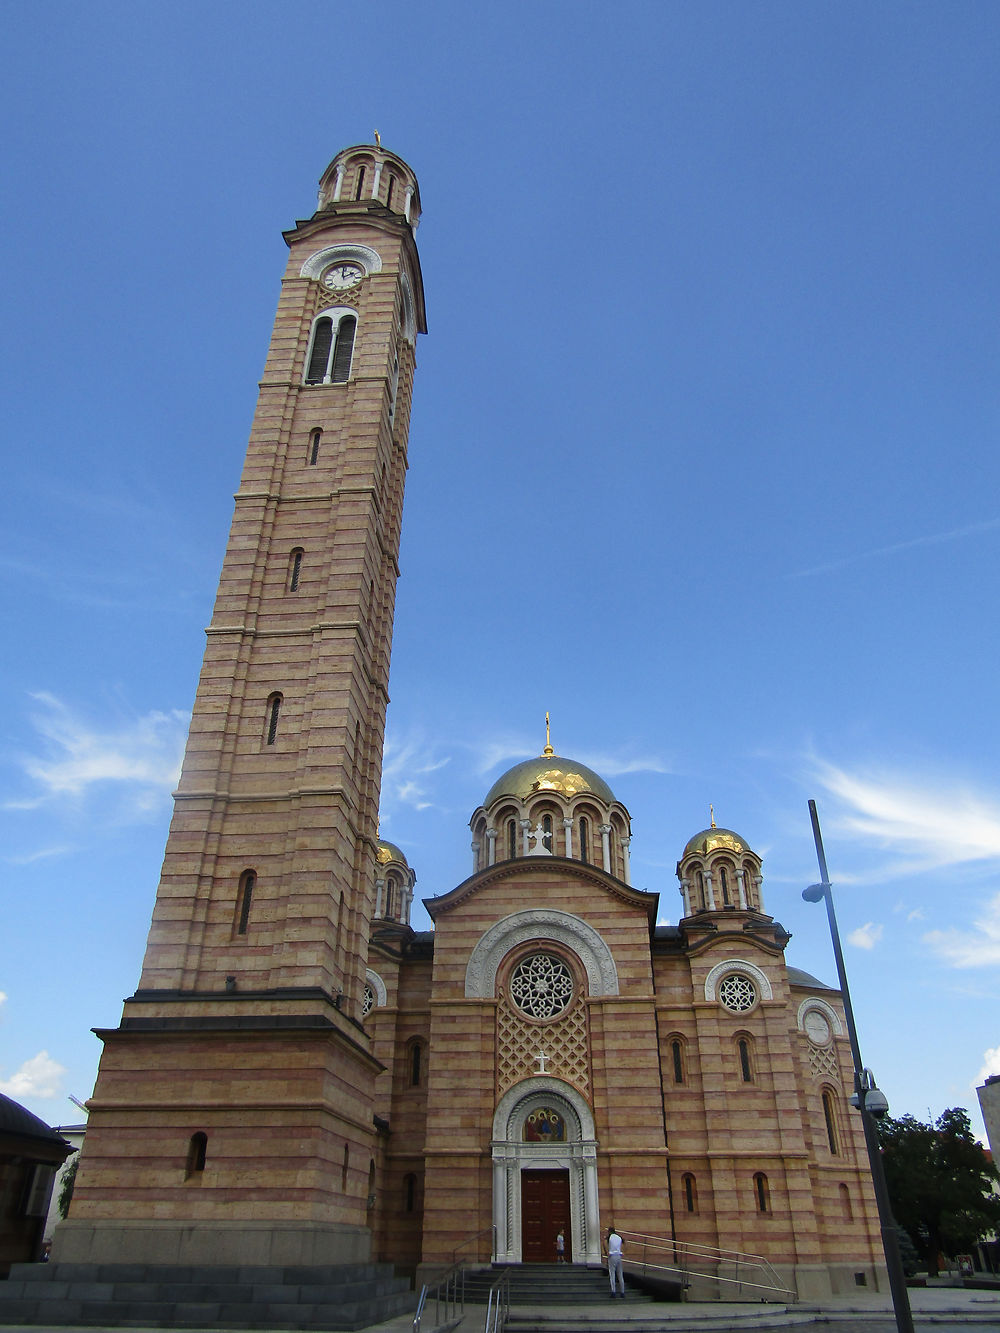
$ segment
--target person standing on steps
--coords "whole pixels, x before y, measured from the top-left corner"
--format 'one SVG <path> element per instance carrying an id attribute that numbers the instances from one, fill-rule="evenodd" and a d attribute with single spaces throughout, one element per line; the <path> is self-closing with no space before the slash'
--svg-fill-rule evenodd
<path id="1" fill-rule="evenodd" d="M 565 1241 L 564 1232 L 561 1227 L 557 1234 L 555 1243 L 557 1256 L 557 1263 L 561 1264 L 565 1264 Z"/>
<path id="2" fill-rule="evenodd" d="M 622 1261 L 623 1241 L 613 1225 L 609 1230 L 607 1243 L 608 1253 L 608 1269 L 612 1299 L 620 1293 L 616 1290 L 616 1280 L 620 1290 L 621 1297 L 625 1298 L 625 1288 L 622 1267 Z"/>

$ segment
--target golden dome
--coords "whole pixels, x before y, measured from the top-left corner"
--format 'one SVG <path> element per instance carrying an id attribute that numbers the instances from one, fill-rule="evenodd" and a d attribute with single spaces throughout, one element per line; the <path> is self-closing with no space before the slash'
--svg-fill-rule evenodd
<path id="1" fill-rule="evenodd" d="M 408 867 L 407 859 L 399 847 L 385 840 L 379 839 L 377 846 L 377 852 L 376 857 L 378 864 L 383 865 L 387 864 L 391 861 L 396 861 Z"/>
<path id="2" fill-rule="evenodd" d="M 571 797 L 581 792 L 590 792 L 608 805 L 614 803 L 615 798 L 610 788 L 591 768 L 574 761 L 549 753 L 519 763 L 502 775 L 492 786 L 484 801 L 484 806 L 489 807 L 503 795 L 512 796 L 522 801 L 537 793 L 549 791 L 559 795 Z"/>
<path id="3" fill-rule="evenodd" d="M 697 834 L 689 840 L 684 850 L 683 857 L 693 854 L 706 855 L 712 851 L 721 848 L 740 853 L 751 851 L 749 845 L 737 834 L 731 830 L 713 826 Z"/>

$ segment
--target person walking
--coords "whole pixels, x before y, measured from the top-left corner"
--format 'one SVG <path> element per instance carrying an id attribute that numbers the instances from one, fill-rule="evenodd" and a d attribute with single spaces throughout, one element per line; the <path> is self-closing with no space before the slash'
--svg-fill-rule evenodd
<path id="1" fill-rule="evenodd" d="M 623 1243 L 622 1238 L 613 1225 L 609 1230 L 607 1243 L 608 1253 L 608 1269 L 612 1299 L 620 1293 L 616 1290 L 616 1282 L 620 1289 L 621 1298 L 625 1298 L 625 1287 L 622 1266 L 622 1259 Z"/>

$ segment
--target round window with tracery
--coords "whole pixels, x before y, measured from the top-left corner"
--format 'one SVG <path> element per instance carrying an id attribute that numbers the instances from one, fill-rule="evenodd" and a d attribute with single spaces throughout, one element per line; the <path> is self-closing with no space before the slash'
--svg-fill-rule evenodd
<path id="1" fill-rule="evenodd" d="M 368 1015 L 376 1005 L 376 998 L 375 991 L 369 983 L 366 983 L 364 988 L 363 1005 L 362 1009 L 363 1017 Z"/>
<path id="2" fill-rule="evenodd" d="M 718 991 L 719 999 L 723 1006 L 732 1012 L 742 1013 L 752 1009 L 757 999 L 756 989 L 751 979 L 743 974 L 733 973 L 723 978 L 719 984 Z"/>
<path id="3" fill-rule="evenodd" d="M 572 998 L 574 988 L 572 975 L 568 967 L 558 958 L 545 954 L 536 954 L 522 960 L 513 971 L 510 981 L 510 994 L 514 1003 L 522 1012 L 536 1019 L 545 1019 L 553 1017 L 564 1011 Z"/>

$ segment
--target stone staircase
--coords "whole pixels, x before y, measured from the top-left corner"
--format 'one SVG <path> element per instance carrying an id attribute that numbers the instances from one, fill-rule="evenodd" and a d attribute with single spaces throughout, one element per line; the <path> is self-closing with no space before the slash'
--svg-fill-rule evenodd
<path id="1" fill-rule="evenodd" d="M 0 1324 L 24 1324 L 159 1328 L 209 1328 L 305 1330 L 357 1330 L 414 1310 L 417 1301 L 406 1279 L 395 1278 L 391 1264 L 361 1264 L 314 1267 L 279 1267 L 58 1263 L 13 1265 L 8 1281 L 0 1281 Z"/>
<path id="2" fill-rule="evenodd" d="M 468 1270 L 465 1275 L 465 1299 L 467 1303 L 486 1303 L 490 1287 L 504 1271 L 510 1273 L 510 1299 L 512 1315 L 520 1308 L 532 1306 L 612 1306 L 608 1276 L 604 1270 L 569 1264 L 525 1264 L 521 1265 L 498 1265 L 488 1268 Z M 618 1307 L 651 1303 L 654 1298 L 631 1283 L 626 1274 L 626 1296 L 623 1302 L 619 1296 L 613 1303 Z"/>

